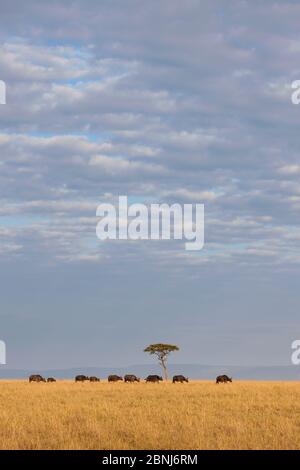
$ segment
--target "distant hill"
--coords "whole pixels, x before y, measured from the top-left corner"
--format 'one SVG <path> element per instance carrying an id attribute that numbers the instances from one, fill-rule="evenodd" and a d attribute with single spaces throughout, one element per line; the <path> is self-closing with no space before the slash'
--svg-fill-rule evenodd
<path id="1" fill-rule="evenodd" d="M 174 374 L 183 374 L 192 379 L 214 380 L 217 375 L 222 374 L 226 374 L 238 380 L 259 380 L 300 381 L 300 368 L 293 366 L 221 366 L 215 366 L 192 364 L 171 364 L 169 367 L 170 376 Z M 82 367 L 65 369 L 35 370 L 24 370 L 10 369 L 5 366 L 0 366 L 0 378 L 5 379 L 20 379 L 25 378 L 34 373 L 39 373 L 45 376 L 51 376 L 63 379 L 72 379 L 78 374 L 84 374 L 89 376 L 94 375 L 104 379 L 110 374 L 114 374 L 123 375 L 127 373 L 132 373 L 144 378 L 148 374 L 162 374 L 158 366 L 141 364 L 118 368 L 110 367 Z"/>

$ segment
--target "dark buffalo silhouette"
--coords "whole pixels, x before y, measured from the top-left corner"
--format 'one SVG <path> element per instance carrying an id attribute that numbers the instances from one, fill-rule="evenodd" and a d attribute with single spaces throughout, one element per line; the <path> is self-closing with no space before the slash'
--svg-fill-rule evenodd
<path id="1" fill-rule="evenodd" d="M 188 378 L 184 377 L 186 376 L 180 375 L 176 375 L 174 376 L 173 377 L 173 381 L 171 382 L 176 383 L 180 383 L 189 382 Z"/>
<path id="2" fill-rule="evenodd" d="M 49 377 L 47 380 L 48 383 L 56 382 L 56 379 L 52 377 Z"/>
<path id="3" fill-rule="evenodd" d="M 223 383 L 230 383 L 232 382 L 232 378 L 231 378 L 226 375 L 221 375 L 216 378 L 216 384 Z"/>
<path id="4" fill-rule="evenodd" d="M 161 376 L 155 375 L 148 375 L 145 380 L 147 381 L 145 382 L 159 383 L 159 381 L 163 381 L 163 378 Z"/>
<path id="5" fill-rule="evenodd" d="M 89 381 L 89 377 L 88 377 L 84 375 L 77 375 L 75 378 L 75 382 L 80 382 Z"/>
<path id="6" fill-rule="evenodd" d="M 99 378 L 95 376 L 92 376 L 89 378 L 90 382 L 100 382 L 100 379 Z"/>
<path id="7" fill-rule="evenodd" d="M 46 382 L 46 379 L 42 377 L 42 376 L 38 374 L 34 374 L 29 377 L 29 382 Z"/>
<path id="8" fill-rule="evenodd" d="M 109 375 L 108 378 L 108 382 L 114 382 L 123 381 L 123 378 L 121 376 L 115 375 Z"/>
<path id="9" fill-rule="evenodd" d="M 128 374 L 124 376 L 124 382 L 127 383 L 140 382 L 140 379 L 135 376 L 136 375 L 130 374 Z"/>

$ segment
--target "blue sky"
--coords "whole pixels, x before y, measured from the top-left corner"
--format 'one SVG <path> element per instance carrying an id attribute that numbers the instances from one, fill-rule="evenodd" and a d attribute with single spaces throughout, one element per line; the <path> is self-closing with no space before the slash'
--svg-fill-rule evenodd
<path id="1" fill-rule="evenodd" d="M 0 78 L 7 84 L 7 105 L 0 106 L 0 323 L 1 339 L 7 342 L 8 366 L 16 368 L 123 365 L 148 361 L 141 350 L 150 342 L 173 342 L 181 346 L 176 361 L 209 364 L 268 365 L 290 364 L 291 342 L 298 337 L 300 210 L 300 107 L 291 104 L 291 81 L 300 78 L 299 2 L 237 1 L 226 2 L 169 0 L 144 2 L 134 0 L 27 2 L 4 0 L 1 4 Z M 102 202 L 114 202 L 121 193 L 133 201 L 195 203 L 204 203 L 206 212 L 205 247 L 200 253 L 185 252 L 182 244 L 173 242 L 99 242 L 95 235 L 97 206 Z"/>

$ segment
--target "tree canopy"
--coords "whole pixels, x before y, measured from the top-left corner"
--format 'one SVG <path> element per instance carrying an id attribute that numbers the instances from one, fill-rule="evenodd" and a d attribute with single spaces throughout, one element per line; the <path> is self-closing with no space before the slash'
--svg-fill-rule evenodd
<path id="1" fill-rule="evenodd" d="M 158 356 L 162 354 L 167 355 L 174 351 L 178 351 L 179 349 L 179 347 L 175 345 L 160 343 L 155 343 L 157 344 L 152 344 L 148 346 L 148 347 L 144 349 L 144 352 L 148 352 L 148 353 L 157 355 Z"/>

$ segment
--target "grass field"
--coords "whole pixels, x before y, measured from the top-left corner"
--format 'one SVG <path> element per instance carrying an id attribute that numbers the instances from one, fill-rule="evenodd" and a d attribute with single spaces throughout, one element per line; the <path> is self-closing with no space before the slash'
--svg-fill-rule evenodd
<path id="1" fill-rule="evenodd" d="M 7 449 L 192 449 L 300 449 L 300 383 L 283 383 L 237 382 L 226 385 L 195 381 L 188 384 L 174 384 L 168 383 L 152 384 L 138 383 L 134 384 L 78 383 L 63 381 L 52 384 L 36 383 L 29 384 L 23 381 L 0 381 L 0 449 Z"/>

